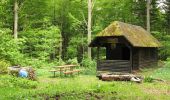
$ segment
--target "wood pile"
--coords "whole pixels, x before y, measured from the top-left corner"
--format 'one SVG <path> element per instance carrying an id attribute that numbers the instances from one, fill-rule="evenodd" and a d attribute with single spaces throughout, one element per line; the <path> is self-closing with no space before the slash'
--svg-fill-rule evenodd
<path id="1" fill-rule="evenodd" d="M 8 74 L 12 75 L 13 76 L 17 76 L 17 78 L 20 70 L 20 67 L 18 66 L 11 66 L 13 67 L 8 67 Z"/>
<path id="2" fill-rule="evenodd" d="M 35 70 L 31 67 L 23 67 L 17 66 L 13 66 L 8 68 L 8 73 L 11 75 L 18 77 L 19 76 L 19 72 L 21 69 L 25 69 L 28 73 L 28 79 L 32 80 L 36 80 L 36 75 Z"/>
<path id="3" fill-rule="evenodd" d="M 29 68 L 28 71 L 28 78 L 31 80 L 36 80 L 36 74 L 34 69 L 33 68 Z"/>

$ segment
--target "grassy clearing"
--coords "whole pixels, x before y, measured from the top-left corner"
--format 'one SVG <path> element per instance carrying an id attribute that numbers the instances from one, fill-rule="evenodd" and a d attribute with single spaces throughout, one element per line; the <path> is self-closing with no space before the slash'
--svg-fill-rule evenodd
<path id="1" fill-rule="evenodd" d="M 129 82 L 104 82 L 99 80 L 94 76 L 96 75 L 81 75 L 79 76 L 62 78 L 58 77 L 54 78 L 49 78 L 53 74 L 48 72 L 48 69 L 37 69 L 38 81 L 38 83 L 33 83 L 24 79 L 19 78 L 11 79 L 11 76 L 5 75 L 7 76 L 0 76 L 0 100 L 21 100 L 25 99 L 32 100 L 44 100 L 49 99 L 54 100 L 58 98 L 62 100 L 86 100 L 84 99 L 93 100 L 128 100 L 144 100 L 148 99 L 153 100 L 170 100 L 170 88 L 169 81 L 165 82 L 161 82 L 145 83 L 140 84 Z M 168 62 L 164 67 L 154 70 L 148 69 L 148 71 L 145 69 L 144 73 L 140 73 L 149 76 L 150 76 L 158 78 L 162 78 L 168 80 L 170 79 L 170 63 Z M 27 87 L 22 86 L 20 83 L 23 83 L 28 84 Z M 17 79 L 19 83 L 11 81 L 12 80 L 14 80 Z M 5 78 L 6 79 L 6 83 L 4 83 Z M 10 83 L 9 84 L 7 80 L 11 80 L 9 81 Z"/>

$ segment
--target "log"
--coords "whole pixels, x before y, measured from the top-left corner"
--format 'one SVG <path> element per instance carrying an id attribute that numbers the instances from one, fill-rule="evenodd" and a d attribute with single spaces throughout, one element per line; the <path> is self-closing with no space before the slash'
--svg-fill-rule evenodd
<path id="1" fill-rule="evenodd" d="M 101 79 L 103 81 L 131 81 L 139 83 L 143 80 L 141 78 L 136 76 L 132 74 L 122 75 L 108 74 L 103 74 L 99 76 L 98 75 L 99 79 Z"/>
<path id="2" fill-rule="evenodd" d="M 15 76 L 19 76 L 18 75 L 20 68 L 19 66 L 11 66 L 13 67 L 8 67 L 8 74 Z"/>

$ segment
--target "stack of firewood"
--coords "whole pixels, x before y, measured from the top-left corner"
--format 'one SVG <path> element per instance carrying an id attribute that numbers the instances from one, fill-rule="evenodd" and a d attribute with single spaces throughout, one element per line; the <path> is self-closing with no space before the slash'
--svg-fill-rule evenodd
<path id="1" fill-rule="evenodd" d="M 36 75 L 35 70 L 31 67 L 19 67 L 13 66 L 15 67 L 9 67 L 8 70 L 10 71 L 8 71 L 10 75 L 17 76 L 18 78 L 18 74 L 21 69 L 25 69 L 28 73 L 28 79 L 32 80 L 36 80 Z"/>
<path id="2" fill-rule="evenodd" d="M 33 68 L 29 68 L 28 71 L 28 78 L 31 80 L 36 80 L 36 76 L 35 71 Z"/>

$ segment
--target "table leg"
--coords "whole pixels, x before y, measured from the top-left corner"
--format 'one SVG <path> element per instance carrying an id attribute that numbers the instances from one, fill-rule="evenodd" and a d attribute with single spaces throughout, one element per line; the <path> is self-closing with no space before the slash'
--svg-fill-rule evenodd
<path id="1" fill-rule="evenodd" d="M 61 71 L 62 69 L 60 67 L 60 78 L 61 76 Z"/>
<path id="2" fill-rule="evenodd" d="M 55 70 L 54 72 L 54 78 L 55 76 Z"/>

